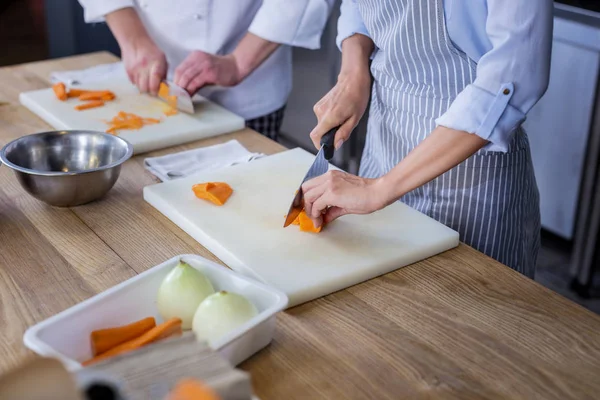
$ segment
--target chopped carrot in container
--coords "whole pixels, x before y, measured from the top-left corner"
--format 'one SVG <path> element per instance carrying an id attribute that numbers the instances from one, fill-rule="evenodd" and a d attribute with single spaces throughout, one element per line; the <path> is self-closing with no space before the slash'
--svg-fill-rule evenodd
<path id="1" fill-rule="evenodd" d="M 156 326 L 156 323 L 154 317 L 148 317 L 129 324 L 121 326 L 97 330 L 93 331 L 90 336 L 92 352 L 93 355 L 96 356 L 107 351 L 116 346 L 140 336 Z"/>
<path id="2" fill-rule="evenodd" d="M 218 396 L 211 388 L 192 378 L 184 378 L 179 381 L 168 395 L 165 400 L 221 400 Z"/>
<path id="3" fill-rule="evenodd" d="M 154 327 L 140 336 L 121 344 L 82 363 L 83 366 L 87 366 L 114 356 L 136 350 L 144 346 L 169 337 L 182 335 L 182 320 L 179 318 L 172 318 L 161 324 Z"/>

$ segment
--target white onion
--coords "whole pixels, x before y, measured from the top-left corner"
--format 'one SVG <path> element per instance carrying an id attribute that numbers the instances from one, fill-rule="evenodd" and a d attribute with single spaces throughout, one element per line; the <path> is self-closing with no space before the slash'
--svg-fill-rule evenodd
<path id="1" fill-rule="evenodd" d="M 184 262 L 180 261 L 169 273 L 164 279 L 158 291 L 157 300 L 157 304 L 159 313 L 164 320 L 176 317 L 182 319 L 182 329 L 191 329 L 194 314 L 200 303 L 208 296 L 215 291 L 209 279 L 202 273 Z"/>
<path id="2" fill-rule="evenodd" d="M 248 300 L 244 297 L 235 293 L 224 291 L 220 291 L 209 296 L 201 302 L 194 316 L 192 329 L 196 335 L 197 339 L 206 341 L 210 344 L 249 320 L 258 314 L 256 307 Z"/>

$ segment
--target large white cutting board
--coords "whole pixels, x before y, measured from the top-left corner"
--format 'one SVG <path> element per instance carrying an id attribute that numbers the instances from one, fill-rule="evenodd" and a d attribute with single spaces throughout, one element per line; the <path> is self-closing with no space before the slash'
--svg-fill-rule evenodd
<path id="1" fill-rule="evenodd" d="M 145 187 L 143 198 L 189 234 L 233 269 L 284 291 L 289 297 L 289 306 L 293 306 L 336 291 L 421 260 L 457 246 L 459 241 L 459 233 L 399 202 L 373 214 L 362 216 L 345 216 L 328 225 L 318 234 L 301 232 L 295 224 L 283 229 L 284 218 L 294 194 L 304 175 L 314 159 L 313 155 L 301 149 L 294 149 L 251 162 Z M 191 189 L 193 184 L 209 181 L 224 181 L 231 185 L 235 192 L 222 208 L 195 197 Z"/>
<path id="2" fill-rule="evenodd" d="M 104 81 L 96 81 L 81 87 L 82 89 L 101 90 L 112 90 L 116 95 L 116 99 L 107 103 L 102 107 L 77 112 L 74 108 L 80 101 L 74 98 L 63 102 L 56 98 L 51 88 L 21 93 L 20 102 L 57 130 L 85 129 L 104 132 L 109 126 L 103 121 L 112 119 L 120 110 L 146 117 L 165 119 L 160 124 L 143 126 L 140 130 L 120 131 L 119 135 L 132 144 L 136 154 L 181 144 L 242 129 L 245 125 L 244 119 L 218 105 L 199 96 L 195 96 L 195 114 L 191 115 L 181 112 L 173 116 L 165 117 L 166 104 L 155 97 L 139 93 L 135 86 L 125 79 L 113 79 Z"/>

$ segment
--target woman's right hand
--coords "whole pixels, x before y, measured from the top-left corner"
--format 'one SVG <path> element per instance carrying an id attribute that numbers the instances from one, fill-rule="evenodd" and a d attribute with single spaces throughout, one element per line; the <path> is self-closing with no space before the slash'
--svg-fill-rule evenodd
<path id="1" fill-rule="evenodd" d="M 334 140 L 336 150 L 349 138 L 352 131 L 357 125 L 365 112 L 369 99 L 371 83 L 371 76 L 369 68 L 369 58 L 374 48 L 373 41 L 368 37 L 361 34 L 355 34 L 343 40 L 342 45 L 342 64 L 337 83 L 313 108 L 318 121 L 310 136 L 316 148 L 319 149 L 321 137 L 333 128 L 339 127 Z"/>
<path id="2" fill-rule="evenodd" d="M 148 38 L 144 38 L 140 40 L 135 40 L 122 48 L 122 56 L 125 68 L 132 83 L 135 84 L 139 91 L 143 93 L 150 93 L 156 96 L 161 81 L 166 77 L 167 71 L 167 62 L 164 53 Z"/>
<path id="3" fill-rule="evenodd" d="M 340 74 L 337 84 L 313 107 L 318 123 L 310 134 L 311 139 L 317 149 L 320 148 L 320 143 L 321 137 L 331 129 L 339 126 L 334 141 L 336 150 L 350 137 L 352 131 L 357 125 L 365 112 L 369 98 L 371 79 L 368 69 Z"/>

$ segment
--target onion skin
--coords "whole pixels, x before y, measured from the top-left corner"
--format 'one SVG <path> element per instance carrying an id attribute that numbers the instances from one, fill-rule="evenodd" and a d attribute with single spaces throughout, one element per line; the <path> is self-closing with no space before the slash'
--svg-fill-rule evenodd
<path id="1" fill-rule="evenodd" d="M 180 318 L 182 321 L 182 329 L 186 330 L 191 329 L 194 315 L 199 304 L 208 296 L 214 293 L 214 289 L 210 280 L 199 271 L 190 266 L 184 262 L 180 261 L 167 275 L 163 280 L 157 294 L 157 305 L 159 313 L 164 320 L 168 320 L 172 318 Z"/>
<path id="2" fill-rule="evenodd" d="M 201 302 L 194 316 L 192 328 L 198 340 L 206 341 L 210 344 L 246 322 L 258 314 L 256 307 L 246 298 L 238 294 L 224 291 L 220 291 L 209 296 Z"/>

